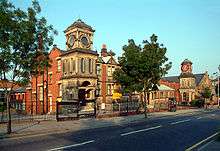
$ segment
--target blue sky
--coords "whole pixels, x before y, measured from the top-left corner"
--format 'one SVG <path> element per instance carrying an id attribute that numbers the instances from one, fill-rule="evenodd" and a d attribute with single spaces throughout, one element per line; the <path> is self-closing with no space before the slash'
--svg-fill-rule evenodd
<path id="1" fill-rule="evenodd" d="M 220 0 L 172 0 L 168 1 L 164 0 L 137 0 L 133 1 L 123 0 L 52 0 L 39 0 L 42 10 L 41 15 L 46 17 L 49 23 L 52 24 L 59 34 L 55 38 L 55 42 L 60 49 L 65 49 L 65 42 L 66 40 L 63 31 L 79 17 L 88 24 L 92 26 L 96 31 L 94 37 L 94 49 L 100 51 L 101 46 L 104 42 L 107 45 L 108 49 L 112 49 L 119 57 L 122 52 L 122 46 L 126 44 L 128 39 L 134 39 L 137 44 L 141 44 L 144 39 L 148 39 L 154 32 L 159 38 L 159 42 L 164 44 L 167 48 L 167 56 L 173 65 L 168 75 L 180 75 L 180 64 L 186 57 L 193 62 L 193 73 L 201 73 L 208 71 L 210 76 L 217 71 L 217 68 L 220 63 Z M 20 7 L 24 9 L 31 5 L 31 0 L 11 0 L 16 7 Z"/>

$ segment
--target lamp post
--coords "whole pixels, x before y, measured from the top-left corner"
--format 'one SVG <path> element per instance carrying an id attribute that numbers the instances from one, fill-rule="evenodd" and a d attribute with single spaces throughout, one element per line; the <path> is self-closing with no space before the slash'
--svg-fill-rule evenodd
<path id="1" fill-rule="evenodd" d="M 217 87 L 218 85 L 217 90 L 217 101 L 218 109 L 220 105 L 219 98 L 219 76 L 218 72 L 215 72 L 214 75 L 217 75 L 218 81 L 217 85 L 218 83 Z M 218 69 L 220 73 L 220 64 L 218 68 Z"/>
<path id="2" fill-rule="evenodd" d="M 219 103 L 220 103 L 219 100 L 219 73 L 218 75 L 218 109 L 220 104 Z M 220 64 L 218 67 L 218 71 L 220 72 Z"/>

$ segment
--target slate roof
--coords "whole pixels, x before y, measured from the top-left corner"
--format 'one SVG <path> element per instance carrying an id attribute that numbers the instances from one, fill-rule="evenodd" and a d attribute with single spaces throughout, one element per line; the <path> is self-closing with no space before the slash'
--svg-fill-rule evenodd
<path id="1" fill-rule="evenodd" d="M 195 78 L 196 85 L 198 85 L 201 81 L 205 74 L 205 73 L 201 74 L 194 74 Z"/>
<path id="2" fill-rule="evenodd" d="M 163 77 L 162 80 L 166 81 L 179 83 L 179 76 L 171 76 L 167 77 Z"/>
<path id="3" fill-rule="evenodd" d="M 26 88 L 25 87 L 21 87 L 16 89 L 12 92 L 20 93 L 22 93 L 26 92 Z"/>
<path id="4" fill-rule="evenodd" d="M 87 24 L 80 19 L 77 20 L 67 28 L 64 32 L 66 32 L 76 27 L 79 28 L 87 29 L 93 32 L 95 31 L 92 27 Z"/>
<path id="5" fill-rule="evenodd" d="M 167 77 L 163 77 L 162 80 L 166 81 L 179 83 L 179 76 L 171 76 Z M 201 73 L 203 74 L 193 74 L 195 78 L 196 85 L 200 85 L 199 84 L 201 81 L 205 74 L 206 73 Z"/>
<path id="6" fill-rule="evenodd" d="M 62 56 L 72 53 L 77 52 L 89 54 L 98 55 L 97 51 L 90 50 L 80 48 L 76 48 L 66 51 L 62 51 L 61 57 Z"/>

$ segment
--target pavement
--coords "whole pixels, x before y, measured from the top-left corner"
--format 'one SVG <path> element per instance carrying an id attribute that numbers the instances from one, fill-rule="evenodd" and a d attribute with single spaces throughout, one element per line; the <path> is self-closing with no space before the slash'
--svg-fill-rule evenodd
<path id="1" fill-rule="evenodd" d="M 87 129 L 91 129 L 104 127 L 121 125 L 126 124 L 133 123 L 141 121 L 146 120 L 143 114 L 138 114 L 140 115 L 134 115 L 118 117 L 106 118 L 97 119 L 93 118 L 82 119 L 78 120 L 68 121 L 62 121 L 58 122 L 54 120 L 46 121 L 28 121 L 16 123 L 12 123 L 12 133 L 9 135 L 6 133 L 7 125 L 6 123 L 0 125 L 0 139 L 8 138 L 25 137 L 37 135 L 43 135 L 57 133 L 64 133 L 70 131 L 77 131 Z M 187 110 L 178 110 L 175 112 L 158 112 L 150 113 L 148 114 L 148 118 L 159 118 L 168 116 L 183 115 L 187 113 L 197 113 L 206 111 L 203 109 L 189 109 Z M 205 110 L 208 111 L 210 110 Z"/>
<path id="2" fill-rule="evenodd" d="M 0 149 L 5 151 L 10 150 L 22 151 L 29 150 L 58 150 L 103 151 L 101 150 L 110 151 L 118 150 L 127 151 L 137 151 L 141 150 L 155 151 L 174 150 L 176 151 L 205 149 L 210 143 L 212 147 L 214 142 L 212 136 L 218 132 L 220 123 L 220 109 L 214 109 L 206 110 L 200 109 L 193 109 L 189 110 L 180 110 L 176 112 L 169 112 L 149 113 L 147 119 L 142 115 L 138 115 L 123 117 L 119 117 L 99 119 L 83 119 L 75 121 L 66 121 L 62 122 L 50 121 L 41 121 L 38 123 L 29 123 L 18 125 L 14 125 L 14 132 L 12 135 L 5 137 L 0 140 Z M 22 126 L 26 126 L 22 130 Z M 207 142 L 207 138 L 211 138 Z M 28 128 L 27 124 L 30 124 Z"/>

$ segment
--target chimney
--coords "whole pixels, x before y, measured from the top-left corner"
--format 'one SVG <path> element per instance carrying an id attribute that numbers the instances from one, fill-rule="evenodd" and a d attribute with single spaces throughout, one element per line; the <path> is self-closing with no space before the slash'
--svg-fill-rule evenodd
<path id="1" fill-rule="evenodd" d="M 101 54 L 102 57 L 107 57 L 108 56 L 107 49 L 105 44 L 102 45 Z"/>

